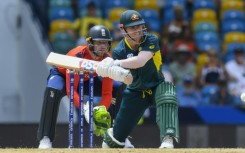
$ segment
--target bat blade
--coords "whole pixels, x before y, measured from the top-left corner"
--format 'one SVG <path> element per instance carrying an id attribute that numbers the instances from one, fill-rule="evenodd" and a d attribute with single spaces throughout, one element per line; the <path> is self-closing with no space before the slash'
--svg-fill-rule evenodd
<path id="1" fill-rule="evenodd" d="M 95 61 L 82 58 L 65 55 L 52 52 L 51 51 L 46 60 L 46 63 L 53 66 L 65 68 L 67 69 L 80 71 L 81 70 L 88 71 L 92 71 L 96 72 L 96 69 L 99 63 L 100 63 L 99 61 Z M 125 77 L 127 78 L 118 78 L 123 76 L 125 75 L 115 76 L 116 75 L 108 76 L 108 77 L 112 79 L 117 81 L 121 81 L 127 84 L 131 84 L 133 78 L 130 72 L 130 71 L 118 66 L 112 66 L 114 67 L 118 67 L 114 70 L 119 71 L 124 74 L 130 74 Z M 121 80 L 123 79 L 124 81 Z"/>
<path id="2" fill-rule="evenodd" d="M 96 70 L 96 69 L 98 62 L 96 61 L 80 58 L 66 55 L 56 53 L 52 52 L 50 52 L 46 60 L 46 63 L 50 65 L 57 66 L 55 67 L 60 67 L 75 70 L 86 70 L 90 71 L 92 70 Z"/>

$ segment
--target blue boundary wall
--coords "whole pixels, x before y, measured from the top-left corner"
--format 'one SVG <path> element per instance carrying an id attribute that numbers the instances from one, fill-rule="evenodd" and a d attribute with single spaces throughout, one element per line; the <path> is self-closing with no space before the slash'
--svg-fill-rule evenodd
<path id="1" fill-rule="evenodd" d="M 197 107 L 192 109 L 199 115 L 199 116 L 202 122 L 206 124 L 227 124 L 231 125 L 238 124 L 245 124 L 245 109 L 240 107 L 233 107 L 225 106 L 227 107 L 221 106 L 212 106 L 210 107 Z"/>

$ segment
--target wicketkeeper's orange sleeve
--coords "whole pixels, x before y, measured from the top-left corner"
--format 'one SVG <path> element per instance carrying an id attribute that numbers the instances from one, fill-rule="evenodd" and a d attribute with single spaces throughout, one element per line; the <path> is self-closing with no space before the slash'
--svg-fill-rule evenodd
<path id="1" fill-rule="evenodd" d="M 112 98 L 113 82 L 113 80 L 107 77 L 105 78 L 103 78 L 102 83 L 102 97 L 100 103 L 100 105 L 104 105 L 107 109 L 108 110 L 111 104 Z"/>

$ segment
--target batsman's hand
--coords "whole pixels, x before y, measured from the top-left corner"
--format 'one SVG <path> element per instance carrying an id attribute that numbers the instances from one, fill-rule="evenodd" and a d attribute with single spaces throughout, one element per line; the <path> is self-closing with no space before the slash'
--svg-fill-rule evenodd
<path id="1" fill-rule="evenodd" d="M 133 79 L 133 78 L 130 71 L 119 66 L 111 66 L 108 70 L 108 76 L 114 80 L 123 82 L 128 85 L 132 83 Z"/>
<path id="2" fill-rule="evenodd" d="M 128 85 L 132 83 L 133 79 L 133 78 L 130 71 L 121 67 L 120 66 L 120 60 L 113 60 L 112 58 L 108 57 L 107 57 L 99 63 L 96 69 L 96 73 L 100 76 L 104 77 L 108 77 L 114 80 L 123 82 Z"/>
<path id="3" fill-rule="evenodd" d="M 93 108 L 93 121 L 94 119 L 93 127 L 93 133 L 97 136 L 101 136 L 103 137 L 108 128 L 112 127 L 111 126 L 111 117 L 108 111 L 107 111 L 105 106 L 97 106 Z M 89 102 L 87 102 L 84 106 L 84 115 L 87 122 L 89 123 Z"/>
<path id="4" fill-rule="evenodd" d="M 113 64 L 114 60 L 112 58 L 108 57 L 104 59 L 100 62 L 99 63 L 96 69 L 96 73 L 100 76 L 105 77 L 109 77 L 108 75 L 108 71 L 109 67 L 111 67 Z"/>

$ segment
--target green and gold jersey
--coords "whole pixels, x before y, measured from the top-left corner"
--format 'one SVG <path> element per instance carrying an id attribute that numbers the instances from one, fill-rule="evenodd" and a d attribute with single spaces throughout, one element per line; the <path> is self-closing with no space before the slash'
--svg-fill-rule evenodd
<path id="1" fill-rule="evenodd" d="M 148 51 L 153 53 L 154 54 L 152 58 L 142 67 L 135 69 L 130 69 L 131 72 L 133 77 L 133 83 L 128 86 L 129 89 L 138 90 L 146 90 L 151 88 L 154 87 L 165 80 L 161 70 L 162 62 L 161 53 L 157 36 L 153 35 L 154 34 L 147 33 L 145 37 L 146 37 L 146 40 L 141 44 L 140 45 L 137 50 L 133 50 L 130 46 L 126 39 L 121 40 L 118 44 L 113 50 L 112 53 L 112 57 L 115 59 L 126 59 L 135 56 L 137 56 L 140 51 Z"/>

